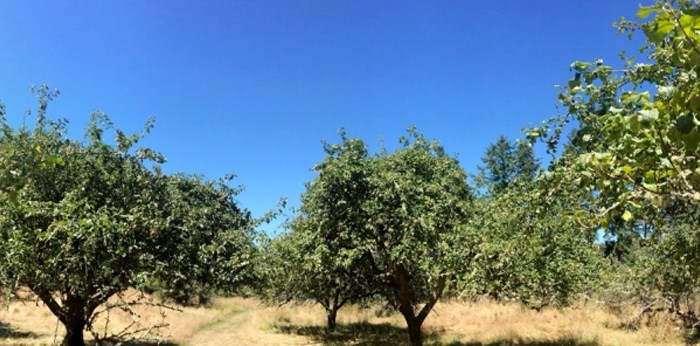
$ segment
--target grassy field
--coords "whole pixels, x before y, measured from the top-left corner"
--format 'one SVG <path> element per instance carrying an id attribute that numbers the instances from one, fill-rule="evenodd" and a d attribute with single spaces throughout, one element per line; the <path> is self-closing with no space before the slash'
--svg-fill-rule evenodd
<path id="1" fill-rule="evenodd" d="M 156 307 L 139 307 L 137 319 L 146 324 L 161 322 L 163 312 L 169 325 L 161 330 L 167 344 L 176 345 L 406 345 L 402 319 L 398 314 L 379 318 L 374 309 L 360 309 L 353 306 L 342 309 L 338 317 L 339 326 L 336 332 L 327 333 L 324 327 L 325 317 L 322 309 L 309 305 L 275 307 L 265 306 L 255 299 L 233 298 L 216 298 L 209 308 L 183 308 L 179 311 L 162 311 Z M 623 329 L 626 319 L 591 304 L 582 307 L 562 309 L 545 309 L 539 312 L 523 308 L 517 304 L 504 304 L 485 301 L 476 303 L 448 302 L 439 303 L 426 321 L 424 327 L 428 345 L 539 345 L 684 345 L 683 341 L 673 323 L 663 320 L 636 330 Z M 54 316 L 41 304 L 16 302 L 4 307 L 0 313 L 0 345 L 50 345 L 60 342 L 63 331 Z M 131 323 L 132 318 L 122 313 L 112 313 L 106 329 L 116 331 Z M 104 319 L 97 329 L 104 330 Z"/>

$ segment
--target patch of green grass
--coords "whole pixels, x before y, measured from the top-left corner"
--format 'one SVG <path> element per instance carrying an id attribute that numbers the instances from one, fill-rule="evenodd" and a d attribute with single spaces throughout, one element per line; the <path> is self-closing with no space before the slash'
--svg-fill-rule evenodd
<path id="1" fill-rule="evenodd" d="M 233 316 L 246 312 L 248 310 L 237 308 L 232 308 L 226 313 L 222 316 L 213 320 L 206 324 L 201 327 L 197 332 L 209 331 L 217 328 L 229 321 Z"/>

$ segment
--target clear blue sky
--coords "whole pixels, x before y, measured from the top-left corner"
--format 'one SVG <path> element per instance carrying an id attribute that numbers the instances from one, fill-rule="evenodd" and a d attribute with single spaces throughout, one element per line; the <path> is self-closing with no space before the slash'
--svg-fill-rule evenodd
<path id="1" fill-rule="evenodd" d="M 376 148 L 380 136 L 391 146 L 408 126 L 414 125 L 429 138 L 439 139 L 450 153 L 458 153 L 463 166 L 473 173 L 487 145 L 503 134 L 516 139 L 524 126 L 535 125 L 555 113 L 556 84 L 564 84 L 572 75 L 568 67 L 573 60 L 603 59 L 616 64 L 619 51 L 636 52 L 640 42 L 630 42 L 610 25 L 621 16 L 633 17 L 642 0 L 430 1 L 124 1 L 27 1 L 0 0 L 0 99 L 6 104 L 11 122 L 21 124 L 23 111 L 36 105 L 28 87 L 46 82 L 63 93 L 48 109 L 52 117 L 67 117 L 71 122 L 71 135 L 78 138 L 92 110 L 103 110 L 122 128 L 136 132 L 150 115 L 157 118 L 156 127 L 145 143 L 167 155 L 166 172 L 202 173 L 213 179 L 234 171 L 246 189 L 238 200 L 257 215 L 274 206 L 279 197 L 286 196 L 295 206 L 306 182 L 313 178 L 310 168 L 323 158 L 321 140 L 337 141 L 337 130 L 344 126 L 350 136 L 363 138 Z"/>

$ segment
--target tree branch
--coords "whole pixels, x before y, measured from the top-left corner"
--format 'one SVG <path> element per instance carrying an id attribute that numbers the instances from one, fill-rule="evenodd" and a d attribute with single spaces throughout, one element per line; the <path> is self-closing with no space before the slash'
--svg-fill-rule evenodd
<path id="1" fill-rule="evenodd" d="M 441 297 L 443 292 L 446 285 L 446 280 L 445 276 L 441 276 L 438 280 L 438 284 L 437 285 L 435 294 L 428 303 L 424 305 L 417 317 L 418 322 L 421 324 L 425 319 L 428 315 L 434 306 Z"/>
<path id="2" fill-rule="evenodd" d="M 31 286 L 30 288 L 42 301 L 50 310 L 61 322 L 65 323 L 67 319 L 66 317 L 66 313 L 61 305 L 56 302 L 56 301 L 50 293 L 43 290 L 36 291 Z"/>

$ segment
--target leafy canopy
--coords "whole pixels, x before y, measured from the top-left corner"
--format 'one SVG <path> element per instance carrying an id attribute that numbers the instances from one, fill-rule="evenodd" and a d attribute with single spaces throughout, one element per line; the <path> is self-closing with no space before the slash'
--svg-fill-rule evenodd
<path id="1" fill-rule="evenodd" d="M 44 86 L 38 89 L 39 109 L 35 128 L 12 128 L 1 113 L 0 126 L 0 177 L 4 177 L 0 195 L 0 274 L 8 288 L 28 287 L 67 328 L 64 344 L 83 345 L 83 329 L 91 330 L 96 310 L 112 296 L 130 287 L 142 287 L 149 283 L 160 282 L 171 296 L 187 297 L 193 294 L 193 287 L 207 289 L 223 286 L 230 289 L 241 281 L 249 267 L 247 257 L 251 252 L 253 223 L 247 212 L 239 209 L 232 198 L 236 190 L 190 177 L 164 175 L 157 166 L 164 161 L 161 155 L 147 148 L 133 148 L 152 126 L 150 121 L 142 134 L 128 135 L 115 128 L 106 116 L 98 112 L 93 115 L 82 142 L 66 136 L 65 121 L 51 121 L 46 116 L 47 102 L 56 95 Z M 115 133 L 115 145 L 109 144 L 104 138 L 107 131 Z"/>
<path id="2" fill-rule="evenodd" d="M 371 174 L 367 150 L 361 141 L 347 138 L 341 131 L 343 143 L 338 145 L 325 145 L 326 158 L 313 169 L 318 173 L 317 177 L 306 185 L 307 191 L 301 196 L 302 204 L 297 217 L 288 224 L 290 232 L 272 240 L 267 265 L 270 270 L 267 297 L 279 302 L 312 300 L 322 305 L 328 313 L 328 328 L 334 328 L 336 312 L 348 302 L 358 302 L 376 293 L 378 289 L 375 277 L 368 269 L 368 264 L 362 250 L 355 247 L 353 235 L 364 227 L 366 216 L 363 206 L 370 191 L 369 178 Z"/>

